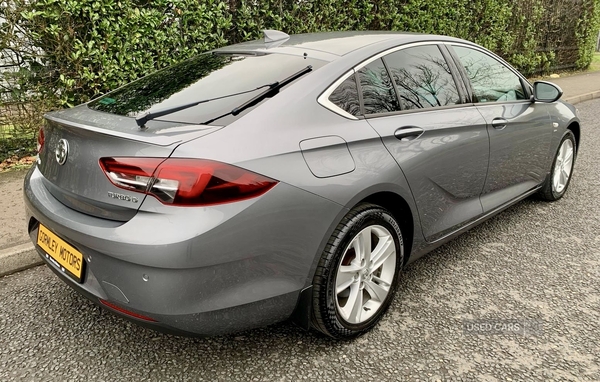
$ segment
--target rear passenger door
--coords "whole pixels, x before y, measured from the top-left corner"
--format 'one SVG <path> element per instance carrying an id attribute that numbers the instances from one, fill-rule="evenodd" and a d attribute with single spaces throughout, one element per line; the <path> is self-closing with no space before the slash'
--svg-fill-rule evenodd
<path id="1" fill-rule="evenodd" d="M 381 137 L 385 146 L 395 159 L 407 178 L 416 202 L 425 238 L 429 241 L 437 240 L 481 216 L 483 211 L 479 198 L 484 186 L 488 166 L 489 144 L 485 121 L 475 106 L 466 104 L 466 89 L 457 75 L 457 69 L 445 48 L 433 43 L 418 43 L 397 48 L 371 59 L 358 70 L 358 79 L 364 116 Z"/>

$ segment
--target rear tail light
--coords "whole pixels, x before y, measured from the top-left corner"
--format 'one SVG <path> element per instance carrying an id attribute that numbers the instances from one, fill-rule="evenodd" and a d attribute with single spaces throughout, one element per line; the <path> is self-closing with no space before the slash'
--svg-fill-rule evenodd
<path id="1" fill-rule="evenodd" d="M 198 206 L 228 203 L 257 197 L 265 193 L 278 183 L 277 181 L 234 166 L 214 161 L 197 159 L 163 158 L 118 158 L 100 158 L 100 165 L 112 183 L 121 188 L 154 196 L 164 204 L 180 206 Z"/>
<path id="2" fill-rule="evenodd" d="M 43 148 L 45 142 L 45 138 L 44 131 L 43 127 L 41 127 L 38 132 L 37 139 L 37 152 L 40 153 Z"/>
<path id="3" fill-rule="evenodd" d="M 146 193 L 152 180 L 152 176 L 155 170 L 165 159 L 163 158 L 100 158 L 100 165 L 112 183 L 118 187 L 134 191 Z"/>

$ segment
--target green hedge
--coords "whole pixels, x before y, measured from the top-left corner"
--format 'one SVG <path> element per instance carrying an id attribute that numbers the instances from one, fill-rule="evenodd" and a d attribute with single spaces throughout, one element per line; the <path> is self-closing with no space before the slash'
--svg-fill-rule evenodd
<path id="1" fill-rule="evenodd" d="M 498 53 L 528 75 L 563 68 L 581 69 L 589 65 L 598 31 L 599 0 L 383 0 L 376 1 L 350 0 L 302 0 L 284 1 L 232 0 L 226 1 L 204 0 L 0 0 L 0 36 L 0 51 L 22 50 L 16 53 L 25 63 L 24 69 L 5 78 L 9 84 L 0 100 L 26 102 L 32 97 L 41 97 L 55 105 L 66 106 L 82 102 L 150 72 L 212 48 L 259 37 L 261 28 L 279 29 L 291 33 L 339 30 L 400 30 L 450 35 L 474 41 Z"/>
<path id="2" fill-rule="evenodd" d="M 75 104 L 119 86 L 144 74 L 193 55 L 227 43 L 226 33 L 233 26 L 227 4 L 219 1 L 178 0 L 173 2 L 165 0 L 146 2 L 126 0 L 37 0 L 23 7 L 22 15 L 24 29 L 28 30 L 34 46 L 40 47 L 45 51 L 41 62 L 49 70 L 47 80 L 63 104 Z"/>

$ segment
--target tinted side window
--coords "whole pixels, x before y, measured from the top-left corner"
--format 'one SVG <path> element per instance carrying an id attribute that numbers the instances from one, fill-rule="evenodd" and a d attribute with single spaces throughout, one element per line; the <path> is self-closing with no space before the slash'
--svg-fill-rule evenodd
<path id="1" fill-rule="evenodd" d="M 435 45 L 426 45 L 401 50 L 387 55 L 384 59 L 389 69 L 397 88 L 402 110 L 420 109 L 458 104 L 460 99 L 456 85 L 448 65 L 439 48 Z"/>
<path id="2" fill-rule="evenodd" d="M 357 84 L 354 74 L 345 80 L 333 91 L 329 97 L 329 100 L 337 106 L 352 115 L 356 116 L 361 115 Z"/>
<path id="3" fill-rule="evenodd" d="M 494 58 L 477 50 L 458 46 L 454 46 L 453 48 L 465 69 L 472 85 L 475 97 L 474 102 L 481 102 L 479 103 L 524 100 L 528 98 L 523 88 L 519 77 L 503 64 Z"/>
<path id="4" fill-rule="evenodd" d="M 388 73 L 381 59 L 377 59 L 364 67 L 359 71 L 359 76 L 363 98 L 364 110 L 365 115 L 371 114 L 391 112 L 400 110 L 397 97 Z"/>

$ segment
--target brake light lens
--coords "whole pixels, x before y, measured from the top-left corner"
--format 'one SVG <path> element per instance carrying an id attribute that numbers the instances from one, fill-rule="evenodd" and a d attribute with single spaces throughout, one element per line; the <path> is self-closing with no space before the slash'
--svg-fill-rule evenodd
<path id="1" fill-rule="evenodd" d="M 264 194 L 278 183 L 274 180 L 238 167 L 215 161 L 198 159 L 165 158 L 118 158 L 100 158 L 100 165 L 110 181 L 117 187 L 154 196 L 164 204 L 179 206 L 202 206 L 229 203 L 254 198 Z"/>
<path id="2" fill-rule="evenodd" d="M 166 159 L 160 158 L 101 158 L 100 164 L 105 173 L 113 184 L 124 189 L 146 193 L 151 182 L 153 173 L 160 163 Z"/>
<path id="3" fill-rule="evenodd" d="M 45 141 L 45 136 L 43 127 L 41 127 L 38 132 L 37 139 L 37 152 L 40 153 L 43 148 Z"/>

